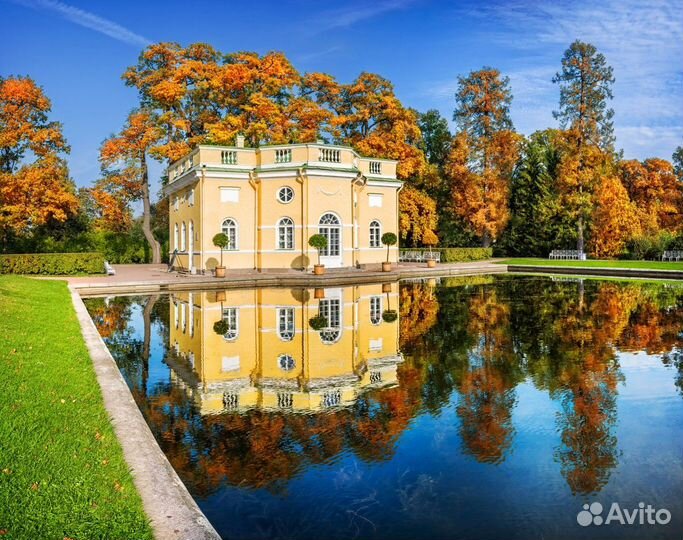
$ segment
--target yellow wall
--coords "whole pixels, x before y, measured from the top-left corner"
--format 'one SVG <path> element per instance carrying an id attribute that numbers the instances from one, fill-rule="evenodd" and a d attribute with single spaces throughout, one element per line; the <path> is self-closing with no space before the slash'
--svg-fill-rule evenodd
<path id="1" fill-rule="evenodd" d="M 396 161 L 360 158 L 351 148 L 328 145 L 304 144 L 262 147 L 258 149 L 202 146 L 169 167 L 170 184 L 165 189 L 170 198 L 170 226 L 171 252 L 174 248 L 175 226 L 193 219 L 196 233 L 195 255 L 190 262 L 189 255 L 181 251 L 180 261 L 184 268 L 190 268 L 190 263 L 198 270 L 213 270 L 220 262 L 220 251 L 212 243 L 213 236 L 219 232 L 225 219 L 230 218 L 238 222 L 238 244 L 223 253 L 224 265 L 230 268 L 311 268 L 317 261 L 317 252 L 308 246 L 310 236 L 317 233 L 321 216 L 329 212 L 337 216 L 341 223 L 341 258 L 323 260 L 327 267 L 377 263 L 386 260 L 386 247 L 371 248 L 369 228 L 371 220 L 381 221 L 381 231 L 398 233 L 398 216 L 397 195 L 402 183 L 395 178 Z M 278 243 L 277 223 L 286 216 L 294 222 L 294 243 L 291 249 L 281 249 Z M 287 185 L 295 192 L 291 202 L 283 203 L 277 197 L 278 191 Z M 195 188 L 195 205 L 191 207 L 182 201 L 190 188 Z M 390 261 L 397 261 L 398 246 L 390 249 Z M 319 160 L 332 155 L 341 161 L 330 164 Z M 381 197 L 381 207 L 370 206 L 371 197 Z M 290 152 L 288 162 L 276 162 L 283 152 Z M 223 163 L 225 152 L 234 153 L 229 163 Z M 176 197 L 180 197 L 180 207 L 177 211 L 173 205 Z"/>
<path id="2" fill-rule="evenodd" d="M 316 299 L 315 289 L 264 289 L 172 294 L 170 298 L 170 363 L 176 377 L 192 394 L 203 412 L 218 412 L 231 407 L 224 402 L 226 394 L 234 396 L 236 408 L 264 407 L 269 408 L 316 409 L 352 403 L 367 386 L 396 384 L 396 366 L 402 360 L 398 347 L 398 322 L 373 324 L 370 317 L 370 297 L 382 297 L 382 309 L 399 309 L 397 283 L 388 292 L 381 284 L 325 289 L 323 300 L 340 300 L 341 316 L 338 334 L 317 332 L 310 328 L 309 319 L 318 313 L 321 299 Z M 232 339 L 216 334 L 213 327 L 227 308 L 237 308 L 238 328 L 237 336 Z M 278 332 L 278 308 L 294 310 L 294 333 L 291 340 L 283 339 Z M 280 355 L 288 355 L 294 361 L 290 370 L 282 369 Z M 283 395 L 289 396 L 291 403 L 281 403 Z M 341 401 L 336 402 L 336 392 Z"/>

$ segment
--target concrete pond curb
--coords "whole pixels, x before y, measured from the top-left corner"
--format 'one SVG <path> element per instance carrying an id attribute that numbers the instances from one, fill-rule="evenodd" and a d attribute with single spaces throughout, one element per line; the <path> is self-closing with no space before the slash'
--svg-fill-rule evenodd
<path id="1" fill-rule="evenodd" d="M 135 485 L 142 499 L 145 511 L 151 523 L 155 537 L 160 540 L 217 540 L 221 538 L 196 503 L 158 445 L 107 347 L 98 332 L 78 292 L 70 286 L 73 303 L 103 396 L 105 406 L 123 450 L 126 461 L 131 470 Z"/>

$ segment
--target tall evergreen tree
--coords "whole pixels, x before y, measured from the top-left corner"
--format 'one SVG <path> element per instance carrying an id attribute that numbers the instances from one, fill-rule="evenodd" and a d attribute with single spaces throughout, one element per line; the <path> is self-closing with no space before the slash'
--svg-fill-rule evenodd
<path id="1" fill-rule="evenodd" d="M 560 84 L 560 109 L 552 114 L 559 120 L 562 128 L 576 130 L 579 135 L 578 144 L 592 143 L 605 150 L 611 149 L 614 143 L 613 118 L 614 112 L 608 105 L 608 100 L 613 99 L 612 86 L 614 82 L 613 69 L 607 64 L 606 59 L 593 45 L 576 40 L 565 52 L 562 61 L 562 70 L 554 75 L 553 82 Z"/>
<path id="2" fill-rule="evenodd" d="M 674 167 L 675 172 L 679 180 L 683 182 L 683 146 L 678 146 L 674 152 L 672 156 L 672 160 Z"/>
<path id="3" fill-rule="evenodd" d="M 600 184 L 600 176 L 607 165 L 613 150 L 614 139 L 612 118 L 615 113 L 608 106 L 608 100 L 612 99 L 613 70 L 593 45 L 577 40 L 566 50 L 562 59 L 562 70 L 553 77 L 553 82 L 560 85 L 560 108 L 554 114 L 563 129 L 567 130 L 563 160 L 559 168 L 558 183 L 564 207 L 576 224 L 576 243 L 578 251 L 584 252 L 586 226 L 590 219 L 594 204 L 593 192 Z"/>
<path id="4" fill-rule="evenodd" d="M 429 163 L 442 168 L 445 163 L 449 153 L 452 136 L 446 118 L 442 117 L 438 110 L 432 109 L 419 115 L 419 126 L 422 133 L 422 148 Z"/>

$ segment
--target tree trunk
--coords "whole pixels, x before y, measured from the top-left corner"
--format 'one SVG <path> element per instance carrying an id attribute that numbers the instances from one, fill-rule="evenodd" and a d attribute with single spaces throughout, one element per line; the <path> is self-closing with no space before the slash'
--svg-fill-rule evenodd
<path id="1" fill-rule="evenodd" d="M 581 215 L 578 219 L 578 226 L 577 247 L 577 251 L 582 254 L 584 250 L 584 233 L 583 218 Z"/>
<path id="2" fill-rule="evenodd" d="M 151 205 L 150 200 L 148 171 L 146 159 L 144 152 L 141 157 L 142 175 L 142 188 L 143 210 L 143 223 L 142 225 L 143 233 L 152 251 L 152 263 L 157 264 L 161 263 L 161 246 L 154 236 L 151 229 Z"/>
<path id="3" fill-rule="evenodd" d="M 483 236 L 482 237 L 482 247 L 487 248 L 489 248 L 491 244 L 491 240 L 490 236 L 488 232 L 484 232 Z"/>
<path id="4" fill-rule="evenodd" d="M 142 354 L 142 390 L 145 396 L 147 395 L 147 386 L 149 371 L 149 365 L 151 342 L 151 315 L 155 304 L 158 299 L 158 295 L 153 295 L 148 298 L 143 310 L 143 320 L 144 330 Z"/>

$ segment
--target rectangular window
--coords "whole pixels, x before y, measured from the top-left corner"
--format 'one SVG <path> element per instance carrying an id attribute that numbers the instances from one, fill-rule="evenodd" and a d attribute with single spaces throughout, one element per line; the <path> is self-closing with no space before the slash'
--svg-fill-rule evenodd
<path id="1" fill-rule="evenodd" d="M 195 197 L 195 191 L 196 190 L 192 189 L 189 191 L 188 200 L 189 205 L 194 205 Z"/>
<path id="2" fill-rule="evenodd" d="M 222 357 L 221 372 L 227 372 L 236 371 L 240 369 L 240 357 L 236 356 L 228 357 Z"/>
<path id="3" fill-rule="evenodd" d="M 174 210 L 176 210 L 176 212 L 179 208 L 179 198 L 180 197 L 176 196 L 174 198 L 174 204 L 173 202 Z"/>
<path id="4" fill-rule="evenodd" d="M 295 333 L 294 308 L 277 308 L 278 328 L 278 336 L 284 341 L 291 341 L 293 338 Z"/>
<path id="5" fill-rule="evenodd" d="M 239 195 L 240 189 L 232 187 L 220 187 L 220 202 L 225 203 L 239 203 Z"/>
<path id="6" fill-rule="evenodd" d="M 370 320 L 372 324 L 376 325 L 380 323 L 382 319 L 381 315 L 382 309 L 382 296 L 374 296 L 370 298 Z"/>
<path id="7" fill-rule="evenodd" d="M 224 308 L 223 313 L 223 319 L 227 324 L 227 330 L 223 337 L 227 340 L 236 340 L 239 334 L 238 321 L 238 308 L 230 307 L 232 308 Z"/>
<path id="8" fill-rule="evenodd" d="M 381 194 L 369 194 L 368 197 L 369 203 L 369 207 L 374 207 L 381 208 L 383 205 L 383 195 Z"/>

